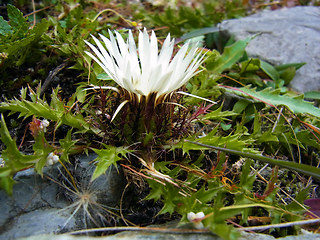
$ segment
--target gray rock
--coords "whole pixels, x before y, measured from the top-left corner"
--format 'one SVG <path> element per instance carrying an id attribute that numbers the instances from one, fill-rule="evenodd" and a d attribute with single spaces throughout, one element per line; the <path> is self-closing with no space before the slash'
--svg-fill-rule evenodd
<path id="1" fill-rule="evenodd" d="M 140 232 L 132 232 L 126 231 L 114 235 L 101 237 L 80 236 L 76 235 L 65 234 L 61 235 L 41 235 L 24 238 L 20 238 L 19 240 L 39 240 L 37 239 L 46 240 L 107 240 L 167 240 L 191 240 L 195 239 L 200 240 L 221 240 L 221 238 L 217 236 L 210 234 L 184 234 L 162 233 Z M 242 232 L 239 240 L 271 240 L 275 239 L 274 237 L 266 234 L 250 233 Z M 297 236 L 289 236 L 282 238 L 277 238 L 280 240 L 297 240 L 301 239 L 314 240 L 320 240 L 320 234 L 309 234 L 311 233 Z"/>
<path id="2" fill-rule="evenodd" d="M 302 92 L 313 90 L 320 90 L 320 11 L 320 7 L 295 7 L 293 8 L 285 8 L 278 10 L 261 12 L 254 15 L 239 19 L 235 19 L 223 21 L 220 26 L 221 30 L 226 30 L 230 35 L 234 35 L 237 40 L 258 34 L 249 44 L 246 49 L 247 52 L 250 57 L 256 57 L 276 65 L 289 63 L 306 62 L 306 64 L 298 70 L 295 77 L 291 83 L 292 89 Z"/>
<path id="3" fill-rule="evenodd" d="M 91 183 L 91 177 L 95 168 L 91 162 L 95 160 L 97 156 L 96 154 L 90 154 L 87 156 L 79 156 L 76 161 L 77 163 L 72 172 L 73 177 L 76 179 L 76 189 L 72 184 L 68 174 L 63 174 L 59 163 L 51 167 L 45 167 L 43 173 L 43 178 L 34 172 L 34 169 L 28 169 L 17 173 L 14 178 L 16 182 L 13 188 L 13 192 L 12 196 L 8 196 L 5 191 L 0 190 L 0 240 L 4 239 L 14 239 L 20 237 L 26 237 L 46 233 L 56 233 L 96 226 L 96 225 L 103 226 L 104 222 L 108 216 L 106 212 L 100 209 L 111 207 L 115 207 L 119 202 L 125 183 L 124 176 L 113 167 L 109 168 L 107 172 Z M 87 200 L 91 202 L 90 206 L 84 211 L 83 203 Z M 85 211 L 91 215 L 83 215 Z"/>
<path id="4" fill-rule="evenodd" d="M 109 167 L 105 174 L 102 175 L 98 178 L 95 181 L 91 182 L 91 178 L 95 169 L 95 167 L 92 162 L 96 159 L 97 155 L 95 154 L 91 154 L 87 156 L 82 156 L 75 161 L 79 164 L 76 165 L 76 170 L 74 174 L 80 179 L 79 183 L 83 189 L 94 190 L 98 202 L 109 205 L 114 205 L 118 203 L 126 183 L 123 175 L 122 174 L 121 168 L 117 168 L 113 166 Z"/>
<path id="5" fill-rule="evenodd" d="M 63 227 L 65 231 L 69 231 L 74 228 L 75 223 L 74 219 L 69 220 L 69 216 L 64 214 L 56 209 L 37 209 L 39 210 L 32 211 L 28 213 L 23 214 L 17 217 L 13 220 L 11 224 L 8 224 L 8 227 L 4 233 L 0 234 L 0 240 L 11 240 L 26 236 L 37 235 L 45 233 L 52 233 L 59 232 Z M 64 226 L 67 221 L 68 225 Z"/>

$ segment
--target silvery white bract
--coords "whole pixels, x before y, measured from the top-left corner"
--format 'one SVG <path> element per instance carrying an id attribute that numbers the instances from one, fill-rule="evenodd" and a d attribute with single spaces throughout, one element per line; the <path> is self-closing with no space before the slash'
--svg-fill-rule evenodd
<path id="1" fill-rule="evenodd" d="M 89 52 L 85 52 L 99 64 L 108 75 L 120 86 L 125 89 L 130 93 L 135 93 L 140 101 L 141 96 L 147 96 L 152 93 L 156 94 L 156 99 L 178 89 L 197 73 L 197 69 L 202 62 L 204 54 L 201 58 L 201 53 L 197 53 L 198 47 L 198 43 L 191 46 L 190 42 L 185 43 L 172 59 L 174 44 L 174 39 L 170 40 L 170 33 L 166 38 L 160 51 L 158 51 L 158 42 L 155 34 L 153 30 L 150 37 L 145 28 L 143 32 L 139 31 L 138 48 L 136 45 L 130 30 L 129 35 L 126 43 L 119 33 L 115 30 L 115 37 L 109 29 L 110 40 L 101 34 L 99 34 L 105 46 L 96 38 L 92 35 L 97 47 L 85 41 L 96 55 Z"/>

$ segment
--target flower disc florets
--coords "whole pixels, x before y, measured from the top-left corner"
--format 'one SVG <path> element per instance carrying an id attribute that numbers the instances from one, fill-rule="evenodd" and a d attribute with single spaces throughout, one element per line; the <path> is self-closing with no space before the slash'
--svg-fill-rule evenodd
<path id="1" fill-rule="evenodd" d="M 126 43 L 119 33 L 115 30 L 115 36 L 109 30 L 110 39 L 100 34 L 102 40 L 105 46 L 96 38 L 92 35 L 97 47 L 86 41 L 86 42 L 95 54 L 89 52 L 85 52 L 100 65 L 103 69 L 119 86 L 135 96 L 141 102 L 143 96 L 148 99 L 150 95 L 155 95 L 155 103 L 158 99 L 162 99 L 168 94 L 178 89 L 197 73 L 196 71 L 202 62 L 204 54 L 197 53 L 198 48 L 198 44 L 191 45 L 190 42 L 184 44 L 173 58 L 174 43 L 174 39 L 170 39 L 170 33 L 166 38 L 160 51 L 158 51 L 158 41 L 154 32 L 149 36 L 145 28 L 143 32 L 139 31 L 138 47 L 136 46 L 131 30 Z"/>

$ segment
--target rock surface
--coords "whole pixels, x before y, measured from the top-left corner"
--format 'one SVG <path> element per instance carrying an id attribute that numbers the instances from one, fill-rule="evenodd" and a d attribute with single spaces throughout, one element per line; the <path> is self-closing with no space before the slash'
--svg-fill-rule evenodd
<path id="1" fill-rule="evenodd" d="M 67 189 L 76 190 L 71 186 L 67 185 L 64 187 L 56 183 L 66 178 L 58 168 L 60 164 L 57 164 L 52 167 L 44 167 L 44 178 L 34 172 L 34 169 L 28 169 L 17 173 L 13 179 L 17 182 L 13 188 L 13 196 L 8 196 L 2 189 L 0 192 L 0 240 L 5 240 L 16 239 L 20 237 L 25 237 L 42 234 L 67 232 L 72 230 L 81 229 L 86 226 L 90 226 L 82 214 L 74 214 L 76 206 L 70 207 L 72 203 L 77 201 L 78 195 L 73 193 Z M 113 206 L 117 204 L 120 198 L 124 181 L 122 175 L 118 173 L 116 169 L 112 168 L 94 181 L 90 182 L 91 177 L 94 170 L 94 164 L 88 164 L 98 156 L 94 154 L 87 156 L 81 156 L 76 161 L 76 166 L 72 176 L 77 179 L 77 188 L 81 191 L 87 191 L 91 193 L 94 201 L 105 206 Z"/>
<path id="2" fill-rule="evenodd" d="M 305 92 L 313 90 L 320 90 L 320 7 L 300 7 L 284 8 L 279 10 L 262 12 L 243 18 L 223 21 L 220 25 L 221 30 L 225 30 L 229 35 L 234 35 L 237 40 L 252 36 L 257 35 L 249 44 L 246 49 L 247 52 L 250 57 L 256 57 L 275 65 L 290 63 L 306 62 L 306 64 L 298 70 L 295 77 L 291 83 L 293 89 L 300 92 Z"/>
<path id="3" fill-rule="evenodd" d="M 139 232 L 132 232 L 126 231 L 110 236 L 99 237 L 81 236 L 67 234 L 61 235 L 41 235 L 18 239 L 21 240 L 39 240 L 37 239 L 46 240 L 191 240 L 195 239 L 200 240 L 222 240 L 221 238 L 212 234 L 183 234 L 161 233 Z M 269 235 L 243 232 L 238 240 L 274 240 L 275 238 Z M 279 240 L 298 240 L 302 239 L 307 240 L 320 240 L 320 234 L 305 234 L 298 236 L 289 236 L 282 238 L 276 238 Z"/>

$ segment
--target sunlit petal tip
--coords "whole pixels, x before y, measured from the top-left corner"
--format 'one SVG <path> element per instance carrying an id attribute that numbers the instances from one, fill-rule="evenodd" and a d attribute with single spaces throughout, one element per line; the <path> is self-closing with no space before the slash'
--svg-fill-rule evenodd
<path id="1" fill-rule="evenodd" d="M 98 90 L 103 89 L 108 90 L 112 90 L 119 93 L 120 92 L 119 89 L 115 88 L 117 87 L 107 86 L 91 86 L 93 87 L 89 87 L 82 90 L 82 91 L 89 90 L 96 90 L 96 89 Z"/>
<path id="2" fill-rule="evenodd" d="M 113 122 L 113 121 L 117 115 L 124 106 L 126 104 L 130 101 L 126 100 L 120 104 L 117 108 L 115 112 L 112 117 L 111 122 Z"/>

